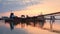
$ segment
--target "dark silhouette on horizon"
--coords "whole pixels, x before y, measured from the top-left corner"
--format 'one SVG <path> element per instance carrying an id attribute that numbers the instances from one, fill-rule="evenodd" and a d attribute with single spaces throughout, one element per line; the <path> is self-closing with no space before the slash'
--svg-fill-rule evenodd
<path id="1" fill-rule="evenodd" d="M 40 28 L 44 28 L 43 27 L 46 22 L 46 20 L 50 20 L 50 25 L 51 27 L 50 28 L 52 29 L 52 25 L 55 21 L 56 20 L 54 16 L 49 16 L 52 18 L 45 18 L 45 16 L 50 15 L 59 14 L 60 12 L 56 12 L 58 13 L 54 13 L 43 15 L 42 14 L 37 16 L 29 17 L 27 14 L 25 18 L 25 15 L 21 15 L 21 17 L 18 17 L 13 14 L 15 13 L 11 13 L 10 16 L 10 18 L 6 19 L 5 18 L 5 23 L 9 23 L 10 25 L 11 30 L 13 30 L 15 25 L 19 24 L 23 24 L 21 25 L 23 27 L 26 25 L 23 26 L 24 23 L 25 24 L 28 26 L 29 24 L 30 26 L 32 21 L 34 28 L 38 22 L 39 26 L 40 24 Z"/>

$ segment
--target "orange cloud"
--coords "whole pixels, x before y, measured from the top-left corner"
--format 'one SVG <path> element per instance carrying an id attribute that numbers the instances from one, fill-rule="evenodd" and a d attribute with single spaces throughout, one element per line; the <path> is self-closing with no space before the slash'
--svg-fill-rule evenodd
<path id="1" fill-rule="evenodd" d="M 42 4 L 38 4 L 30 6 L 29 5 L 26 9 L 22 10 L 14 11 L 15 15 L 20 16 L 21 15 L 25 15 L 34 16 L 39 15 L 42 11 L 43 14 L 47 14 L 55 12 L 59 12 L 60 10 L 60 1 L 59 3 L 60 0 L 52 0 L 54 1 L 50 0 L 46 1 L 48 0 L 44 0 Z M 11 13 L 9 12 L 5 12 L 7 13 L 1 13 L 1 15 L 6 15 L 7 16 Z"/>

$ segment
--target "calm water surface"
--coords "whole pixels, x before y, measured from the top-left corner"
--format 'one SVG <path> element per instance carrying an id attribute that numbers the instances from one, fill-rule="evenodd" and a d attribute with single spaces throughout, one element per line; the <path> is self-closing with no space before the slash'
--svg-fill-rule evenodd
<path id="1" fill-rule="evenodd" d="M 11 31 L 10 29 L 10 27 L 8 23 L 6 25 L 5 23 L 4 20 L 0 20 L 0 34 L 45 34 L 45 33 L 47 34 L 50 33 L 50 34 L 56 34 L 56 33 L 48 32 L 47 30 L 45 31 L 45 30 L 42 30 L 40 28 L 37 27 L 33 27 L 33 26 L 28 26 L 29 27 L 25 26 L 24 28 L 21 28 L 21 27 L 19 23 L 19 24 L 14 27 L 14 30 Z M 53 28 L 54 30 L 59 30 L 60 31 L 60 20 L 56 20 L 55 23 L 53 24 Z M 46 22 L 46 24 L 44 25 L 44 28 L 48 28 L 49 29 L 50 28 L 49 20 Z M 48 33 L 46 33 L 47 31 Z M 45 33 L 42 32 L 45 32 Z"/>

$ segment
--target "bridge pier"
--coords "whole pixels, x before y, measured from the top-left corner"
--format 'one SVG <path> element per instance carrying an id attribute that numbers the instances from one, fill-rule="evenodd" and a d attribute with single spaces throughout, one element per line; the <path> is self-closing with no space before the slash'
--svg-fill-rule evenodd
<path id="1" fill-rule="evenodd" d="M 50 29 L 52 32 L 53 28 L 53 24 L 55 21 L 55 16 L 50 16 Z"/>

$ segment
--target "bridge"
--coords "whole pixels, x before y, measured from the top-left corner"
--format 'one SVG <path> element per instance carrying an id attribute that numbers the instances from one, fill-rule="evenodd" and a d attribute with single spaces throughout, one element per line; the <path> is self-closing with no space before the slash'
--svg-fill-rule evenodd
<path id="1" fill-rule="evenodd" d="M 18 17 L 16 16 L 12 18 L 2 19 L 5 20 L 5 23 L 9 23 L 10 25 L 11 30 L 13 30 L 15 25 L 22 23 L 21 24 L 31 25 L 31 21 L 32 22 L 34 26 L 38 23 L 39 23 L 41 28 L 43 28 L 44 25 L 46 21 L 44 20 L 50 20 L 51 22 L 50 23 L 50 27 L 52 31 L 52 25 L 55 20 L 60 20 L 60 18 L 57 19 L 56 16 L 60 17 L 58 16 L 60 16 L 60 12 L 56 12 L 56 13 L 44 14 L 43 16 L 43 14 L 36 16 L 31 17 L 27 16 L 26 19 L 24 15 L 21 16 L 23 17 Z"/>

